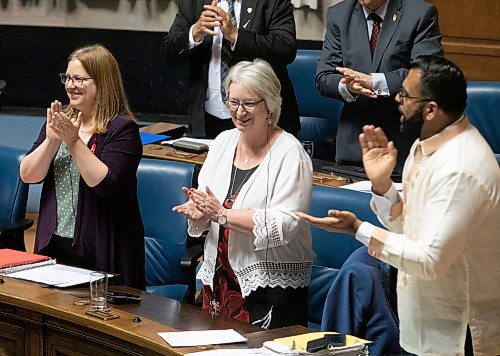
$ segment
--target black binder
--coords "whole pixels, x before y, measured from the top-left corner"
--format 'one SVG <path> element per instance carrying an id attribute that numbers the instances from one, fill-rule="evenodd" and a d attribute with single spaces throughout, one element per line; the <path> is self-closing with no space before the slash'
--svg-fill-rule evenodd
<path id="1" fill-rule="evenodd" d="M 322 165 L 320 170 L 333 173 L 336 175 L 354 179 L 369 180 L 363 168 L 362 167 L 345 165 L 338 164 L 334 164 L 336 163 L 328 165 Z M 400 183 L 402 178 L 401 174 L 397 172 L 393 172 L 391 177 L 394 182 Z"/>

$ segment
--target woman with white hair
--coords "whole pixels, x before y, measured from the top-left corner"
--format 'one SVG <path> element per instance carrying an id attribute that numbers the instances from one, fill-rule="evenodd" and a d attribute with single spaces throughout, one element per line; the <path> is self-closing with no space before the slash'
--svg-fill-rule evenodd
<path id="1" fill-rule="evenodd" d="M 314 254 L 312 250 L 310 228 L 296 217 L 295 211 L 308 210 L 312 187 L 312 162 L 297 139 L 277 126 L 281 108 L 280 83 L 270 65 L 265 61 L 257 59 L 252 62 L 240 62 L 231 69 L 225 83 L 227 98 L 226 102 L 236 128 L 221 133 L 212 144 L 206 160 L 200 172 L 198 189 L 182 188 L 189 198 L 185 204 L 172 208 L 189 219 L 189 235 L 199 236 L 208 229 L 205 245 L 204 261 L 198 276 L 203 282 L 203 308 L 213 316 L 220 315 L 234 318 L 266 328 L 274 328 L 297 324 L 307 325 L 307 308 L 309 279 Z"/>

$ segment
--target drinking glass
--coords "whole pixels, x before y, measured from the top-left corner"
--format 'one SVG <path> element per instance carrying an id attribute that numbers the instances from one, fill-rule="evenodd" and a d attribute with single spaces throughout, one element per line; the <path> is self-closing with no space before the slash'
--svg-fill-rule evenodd
<path id="1" fill-rule="evenodd" d="M 101 311 L 107 309 L 107 301 L 106 297 L 108 284 L 108 276 L 106 272 L 92 272 L 90 275 L 90 309 L 96 311 Z"/>
<path id="2" fill-rule="evenodd" d="M 314 142 L 312 141 L 301 141 L 301 143 L 305 151 L 310 157 L 311 159 L 313 158 L 314 146 Z"/>

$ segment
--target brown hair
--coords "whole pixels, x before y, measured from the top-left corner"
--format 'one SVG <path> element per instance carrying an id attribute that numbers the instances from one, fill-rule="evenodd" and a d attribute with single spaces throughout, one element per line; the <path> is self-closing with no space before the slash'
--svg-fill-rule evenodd
<path id="1" fill-rule="evenodd" d="M 94 126 L 92 131 L 96 133 L 107 133 L 108 123 L 118 115 L 123 114 L 128 115 L 132 120 L 133 116 L 130 110 L 128 100 L 126 96 L 118 63 L 112 54 L 103 46 L 99 44 L 95 44 L 80 48 L 71 53 L 68 58 L 68 63 L 73 60 L 79 60 L 86 71 L 94 80 L 96 87 L 96 93 L 94 106 L 91 115 Z M 69 117 L 76 117 L 79 111 L 75 108 L 69 107 L 66 113 Z"/>

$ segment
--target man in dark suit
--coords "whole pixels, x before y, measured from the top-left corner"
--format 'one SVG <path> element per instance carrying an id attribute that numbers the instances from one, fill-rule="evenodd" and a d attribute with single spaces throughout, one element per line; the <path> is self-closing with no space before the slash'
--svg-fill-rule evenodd
<path id="1" fill-rule="evenodd" d="M 228 40 L 230 57 L 229 67 L 243 60 L 264 59 L 270 63 L 281 83 L 281 93 L 283 101 L 279 127 L 295 135 L 299 132 L 300 126 L 297 102 L 291 81 L 288 75 L 287 65 L 295 59 L 296 51 L 295 23 L 293 15 L 293 8 L 289 0 L 233 0 L 208 1 L 210 0 L 178 0 L 178 12 L 168 34 L 162 41 L 162 55 L 165 62 L 170 65 L 180 65 L 187 62 L 189 67 L 188 110 L 188 118 L 192 136 L 213 138 L 221 131 L 233 127 L 229 112 L 223 103 L 225 99 L 221 89 L 221 70 L 223 72 L 224 42 Z"/>
<path id="2" fill-rule="evenodd" d="M 436 7 L 423 0 L 346 0 L 329 8 L 326 16 L 327 28 L 322 52 L 317 65 L 316 83 L 321 95 L 344 101 L 343 108 L 336 138 L 336 162 L 362 166 L 361 152 L 358 139 L 364 125 L 371 124 L 382 128 L 399 149 L 397 169 L 400 172 L 410 147 L 416 137 L 413 133 L 403 134 L 400 129 L 400 113 L 394 98 L 401 89 L 401 84 L 407 73 L 411 61 L 422 55 L 443 55 Z"/>

